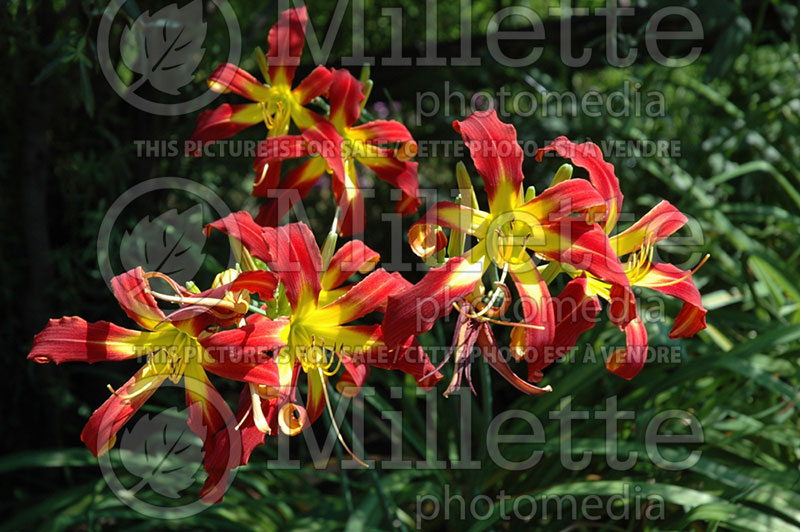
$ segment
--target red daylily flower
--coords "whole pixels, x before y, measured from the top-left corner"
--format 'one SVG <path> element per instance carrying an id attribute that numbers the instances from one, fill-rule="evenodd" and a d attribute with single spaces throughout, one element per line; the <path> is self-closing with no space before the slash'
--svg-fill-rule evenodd
<path id="1" fill-rule="evenodd" d="M 476 113 L 463 121 L 454 123 L 470 150 L 474 163 L 484 182 L 489 201 L 489 212 L 450 202 L 439 202 L 409 230 L 409 242 L 415 253 L 425 259 L 442 248 L 439 226 L 475 237 L 477 243 L 463 255 L 449 259 L 444 266 L 430 270 L 422 280 L 411 289 L 390 297 L 384 322 L 388 344 L 401 343 L 410 335 L 418 335 L 430 329 L 435 321 L 452 310 L 453 306 L 468 302 L 475 308 L 471 295 L 492 261 L 504 272 L 500 282 L 510 273 L 523 304 L 524 318 L 525 358 L 534 361 L 553 341 L 556 327 L 548 288 L 530 254 L 572 265 L 609 279 L 629 291 L 628 279 L 602 228 L 584 220 L 588 213 L 605 210 L 604 200 L 591 184 L 581 180 L 567 181 L 551 187 L 529 201 L 524 201 L 522 190 L 522 151 L 518 144 L 513 126 L 499 122 L 495 111 Z M 469 315 L 474 319 L 483 319 L 485 311 Z"/>
<path id="2" fill-rule="evenodd" d="M 693 273 L 704 263 L 707 257 L 692 271 L 683 271 L 670 264 L 653 263 L 654 244 L 668 237 L 684 225 L 688 219 L 668 201 L 662 201 L 629 228 L 610 238 L 610 246 L 619 257 L 628 257 L 623 267 L 630 285 L 646 287 L 682 300 L 683 306 L 675 321 L 669 336 L 673 338 L 690 337 L 706 327 L 705 316 L 707 312 L 703 307 L 701 296 L 692 278 Z M 635 298 L 623 294 L 616 281 L 595 272 L 585 271 L 561 264 L 563 270 L 575 277 L 564 290 L 565 296 L 573 298 L 574 313 L 566 313 L 559 323 L 572 332 L 561 336 L 557 352 L 548 359 L 540 359 L 530 365 L 529 372 L 534 382 L 542 379 L 541 370 L 574 347 L 579 334 L 590 327 L 589 323 L 599 311 L 598 297 L 609 300 L 612 315 L 637 315 Z M 615 227 L 621 211 L 623 199 L 613 165 L 603 160 L 601 149 L 592 143 L 574 144 L 565 137 L 559 137 L 554 142 L 538 151 L 536 155 L 537 160 L 541 160 L 544 153 L 554 151 L 588 171 L 590 181 L 603 197 L 607 207 L 603 222 L 606 233 L 610 233 Z M 645 326 L 640 318 L 633 318 L 626 324 L 619 324 L 626 334 L 626 349 L 617 350 L 608 357 L 606 367 L 610 372 L 630 380 L 642 369 L 646 359 L 648 339 Z"/>
<path id="3" fill-rule="evenodd" d="M 301 165 L 287 174 L 278 186 L 281 192 L 261 209 L 257 221 L 263 225 L 277 225 L 293 204 L 305 197 L 313 186 L 326 171 L 331 173 L 333 192 L 344 213 L 339 225 L 339 233 L 344 236 L 363 232 L 364 207 L 355 164 L 356 160 L 373 171 L 382 180 L 401 190 L 402 196 L 396 207 L 396 212 L 406 215 L 415 212 L 420 204 L 418 197 L 417 163 L 409 161 L 416 155 L 417 145 L 407 128 L 397 121 L 378 120 L 361 125 L 355 126 L 366 101 L 366 85 L 357 80 L 346 70 L 334 70 L 329 93 L 330 105 L 330 122 L 319 122 L 298 135 L 270 138 L 260 144 L 255 166 L 258 173 L 262 167 L 290 158 L 308 158 Z M 390 147 L 399 144 L 399 148 Z"/>
<path id="4" fill-rule="evenodd" d="M 292 82 L 303 51 L 308 16 L 306 6 L 282 12 L 277 23 L 270 29 L 268 37 L 269 48 L 264 58 L 259 55 L 259 65 L 265 78 L 266 86 L 249 73 L 232 64 L 222 64 L 213 72 L 208 81 L 210 88 L 217 92 L 233 92 L 255 103 L 234 105 L 224 104 L 215 109 L 202 112 L 198 117 L 197 126 L 190 139 L 205 144 L 230 137 L 251 126 L 261 122 L 267 126 L 269 138 L 287 134 L 291 122 L 295 123 L 301 130 L 312 126 L 323 119 L 305 107 L 313 99 L 327 92 L 332 80 L 332 74 L 326 67 L 319 65 L 301 82 L 293 90 Z M 280 160 L 268 166 L 264 166 L 254 186 L 254 196 L 265 196 L 268 189 L 275 187 L 280 177 Z"/>
<path id="5" fill-rule="evenodd" d="M 177 383 L 184 376 L 190 428 L 204 441 L 205 466 L 209 476 L 201 493 L 206 502 L 215 502 L 221 499 L 226 487 L 228 469 L 213 466 L 208 458 L 212 455 L 228 458 L 239 449 L 211 449 L 212 435 L 225 428 L 233 413 L 228 409 L 222 412 L 210 398 L 218 395 L 206 372 L 256 385 L 271 382 L 271 374 L 256 362 L 238 362 L 235 356 L 228 360 L 212 357 L 223 338 L 227 349 L 237 352 L 270 344 L 269 329 L 252 319 L 235 331 L 212 332 L 219 323 L 240 319 L 249 305 L 249 292 L 256 292 L 264 299 L 270 299 L 277 283 L 275 275 L 268 272 L 245 272 L 230 282 L 200 294 L 194 294 L 181 287 L 173 297 L 152 291 L 150 280 L 157 276 L 176 289 L 179 285 L 162 274 L 145 274 L 140 267 L 112 279 L 114 294 L 126 314 L 147 332 L 127 329 L 108 322 L 89 323 L 79 317 L 66 317 L 50 321 L 45 329 L 36 336 L 28 358 L 40 363 L 119 361 L 147 355 L 147 363 L 117 391 L 111 388 L 112 396 L 92 414 L 80 437 L 95 456 L 100 456 L 114 446 L 117 433 L 166 379 Z M 157 306 L 156 297 L 185 305 L 168 316 Z"/>
<path id="6" fill-rule="evenodd" d="M 320 251 L 309 228 L 305 224 L 295 223 L 275 228 L 258 226 L 246 212 L 237 212 L 209 225 L 206 230 L 217 229 L 239 241 L 254 257 L 263 261 L 279 276 L 291 307 L 291 315 L 272 319 L 254 314 L 251 319 L 268 325 L 280 339 L 273 358 L 264 364 L 272 375 L 272 381 L 261 386 L 252 386 L 243 394 L 237 418 L 244 444 L 243 463 L 247 462 L 252 448 L 264 442 L 264 435 L 281 431 L 290 435 L 298 434 L 318 418 L 327 403 L 327 379 L 336 373 L 334 363 L 337 357 L 346 370 L 335 388 L 349 397 L 357 394 L 371 366 L 400 370 L 413 375 L 421 387 L 430 388 L 441 378 L 419 345 L 413 340 L 392 351 L 385 345 L 381 325 L 354 325 L 350 323 L 376 311 L 382 311 L 389 296 L 410 286 L 399 274 L 390 274 L 381 268 L 371 272 L 359 282 L 343 287 L 343 283 L 355 272 L 367 272 L 373 269 L 380 256 L 362 243 L 350 242 L 333 255 L 328 268 L 323 272 Z M 300 405 L 295 398 L 296 383 L 301 371 L 308 377 L 308 394 L 305 406 Z"/>

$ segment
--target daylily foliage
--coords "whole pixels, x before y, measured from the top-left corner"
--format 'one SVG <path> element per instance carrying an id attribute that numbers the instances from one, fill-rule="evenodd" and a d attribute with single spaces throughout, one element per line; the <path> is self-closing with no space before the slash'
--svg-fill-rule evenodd
<path id="1" fill-rule="evenodd" d="M 363 232 L 364 208 L 356 161 L 401 192 L 396 212 L 413 215 L 419 205 L 415 140 L 399 121 L 365 121 L 361 115 L 373 84 L 344 70 L 317 66 L 300 82 L 294 83 L 305 43 L 306 7 L 285 11 L 269 32 L 267 53 L 256 51 L 263 81 L 231 64 L 219 65 L 208 81 L 214 91 L 235 93 L 251 103 L 227 104 L 200 114 L 192 139 L 209 144 L 261 123 L 268 129 L 255 160 L 254 195 L 266 198 L 256 218 L 241 210 L 206 226 L 229 236 L 239 265 L 218 275 L 212 287 L 203 292 L 183 286 L 163 274 L 137 268 L 115 277 L 111 284 L 118 303 L 141 330 L 69 316 L 51 321 L 35 339 L 29 358 L 40 363 L 141 360 L 141 368 L 94 412 L 80 436 L 91 452 L 99 456 L 113 447 L 118 432 L 166 380 L 185 385 L 190 427 L 203 441 L 207 480 L 202 493 L 207 502 L 221 500 L 232 468 L 248 462 L 252 452 L 268 435 L 301 433 L 327 409 L 334 421 L 327 381 L 335 378 L 335 390 L 344 397 L 356 396 L 373 368 L 406 372 L 424 389 L 432 388 L 442 377 L 438 370 L 452 357 L 456 366 L 445 396 L 470 380 L 470 363 L 476 351 L 517 390 L 530 395 L 547 394 L 553 386 L 538 386 L 546 368 L 577 345 L 580 335 L 595 325 L 605 300 L 610 320 L 625 333 L 626 345 L 608 356 L 607 370 L 629 380 L 643 368 L 647 352 L 647 330 L 633 287 L 648 288 L 683 301 L 669 337 L 686 338 L 705 328 L 705 311 L 691 272 L 657 260 L 656 244 L 681 228 L 688 219 L 666 200 L 625 229 L 618 228 L 624 198 L 613 167 L 593 143 L 575 144 L 562 136 L 536 153 L 537 162 L 551 151 L 587 173 L 588 180 L 573 176 L 573 165 L 563 164 L 548 187 L 539 193 L 524 186 L 523 157 L 513 125 L 501 122 L 493 111 L 476 113 L 453 124 L 470 153 L 485 194 L 477 193 L 463 162 L 457 168 L 459 199 L 437 203 L 408 230 L 409 246 L 432 267 L 417 285 L 378 266 L 380 256 L 358 239 L 341 244 L 338 238 Z M 305 223 L 280 224 L 283 217 L 326 173 L 330 175 L 338 212 L 321 248 Z M 435 368 L 416 338 L 454 311 L 457 315 L 451 354 Z M 226 406 L 207 374 L 244 383 L 236 413 Z M 511 342 L 506 351 L 497 344 L 506 329 Z M 525 379 L 513 370 L 517 362 L 528 366 Z M 300 163 L 283 173 L 283 161 L 296 159 Z M 512 307 L 523 309 L 520 316 L 506 317 Z"/>

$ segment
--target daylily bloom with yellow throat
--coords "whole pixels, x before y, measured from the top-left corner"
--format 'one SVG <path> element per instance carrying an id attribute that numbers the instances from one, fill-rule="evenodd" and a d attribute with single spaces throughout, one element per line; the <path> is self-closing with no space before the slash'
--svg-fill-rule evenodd
<path id="1" fill-rule="evenodd" d="M 242 273 L 229 282 L 220 284 L 235 276 L 231 274 L 218 276 L 217 286 L 202 294 L 193 294 L 163 274 L 143 272 L 140 267 L 113 278 L 112 283 L 113 293 L 126 314 L 147 331 L 130 330 L 104 321 L 89 323 L 79 317 L 66 317 L 50 321 L 44 330 L 36 336 L 28 358 L 39 363 L 121 361 L 147 355 L 147 363 L 123 386 L 115 390 L 109 385 L 112 395 L 90 418 L 80 437 L 95 457 L 106 453 L 116 442 L 116 434 L 166 379 L 178 383 L 184 376 L 190 428 L 204 441 L 204 455 L 220 454 L 209 446 L 213 435 L 224 428 L 234 414 L 226 407 L 224 412 L 218 402 L 211 403 L 212 394 L 219 397 L 205 371 L 225 378 L 258 384 L 271 382 L 269 372 L 255 361 L 240 361 L 236 356 L 223 360 L 213 356 L 223 344 L 227 350 L 237 352 L 269 344 L 269 330 L 252 319 L 233 331 L 215 332 L 219 324 L 241 319 L 249 307 L 249 292 L 258 293 L 262 299 L 270 299 L 278 282 L 274 274 L 262 271 Z M 204 462 L 209 476 L 201 493 L 208 502 L 217 502 L 224 492 L 227 469 L 211 467 L 210 462 Z M 155 278 L 162 279 L 175 291 L 174 295 L 153 291 L 150 281 Z M 156 302 L 156 298 L 184 305 L 169 315 L 165 315 Z M 220 451 L 228 457 L 230 449 Z"/>
<path id="2" fill-rule="evenodd" d="M 374 172 L 379 178 L 402 192 L 395 208 L 399 214 L 408 215 L 416 211 L 420 204 L 418 188 L 417 163 L 409 160 L 417 154 L 417 145 L 407 128 L 397 121 L 378 120 L 355 126 L 367 100 L 370 85 L 360 82 L 346 69 L 333 70 L 333 77 L 329 92 L 330 110 L 329 121 L 320 122 L 296 135 L 270 138 L 260 143 L 256 160 L 256 173 L 261 172 L 264 167 L 286 159 L 301 158 L 307 159 L 284 177 L 278 185 L 278 193 L 263 206 L 257 218 L 261 225 L 277 225 L 293 204 L 305 197 L 317 181 L 327 172 L 331 174 L 333 193 L 344 215 L 340 220 L 339 232 L 342 237 L 364 232 L 364 204 L 355 163 L 359 162 Z"/>
<path id="3" fill-rule="evenodd" d="M 706 311 L 703 306 L 701 296 L 691 276 L 706 261 L 707 256 L 691 271 L 683 271 L 670 264 L 653 262 L 654 245 L 682 227 L 688 220 L 681 212 L 667 201 L 662 201 L 627 229 L 611 237 L 609 241 L 612 248 L 619 257 L 628 257 L 623 266 L 630 285 L 645 287 L 682 300 L 684 305 L 676 317 L 670 335 L 672 339 L 690 337 L 706 327 L 705 319 Z M 575 278 L 569 282 L 562 293 L 562 300 L 569 303 L 570 312 L 563 312 L 558 322 L 563 331 L 555 337 L 556 344 L 550 355 L 529 363 L 530 380 L 537 381 L 542 379 L 541 370 L 574 347 L 579 334 L 592 326 L 594 317 L 599 311 L 598 297 L 609 301 L 611 314 L 637 315 L 635 298 L 628 297 L 614 281 L 592 272 L 561 264 L 561 268 Z M 623 197 L 612 165 L 604 160 L 598 146 L 592 143 L 574 144 L 565 137 L 559 137 L 549 145 L 537 151 L 536 157 L 540 162 L 545 152 L 555 151 L 561 156 L 569 159 L 577 166 L 587 170 L 591 182 L 603 197 L 607 207 L 603 222 L 606 233 L 610 233 L 616 226 L 622 207 Z M 631 379 L 641 370 L 646 360 L 648 341 L 645 325 L 640 318 L 634 317 L 623 328 L 626 334 L 626 348 L 614 351 L 606 361 L 607 370 L 626 379 Z"/>
<path id="4" fill-rule="evenodd" d="M 401 348 L 391 350 L 385 345 L 381 325 L 351 325 L 353 321 L 383 309 L 388 297 L 410 284 L 397 274 L 390 274 L 381 268 L 373 271 L 356 283 L 341 287 L 354 271 L 366 272 L 374 268 L 379 256 L 364 245 L 348 243 L 331 258 L 329 266 L 323 270 L 322 256 L 309 228 L 301 222 L 275 228 L 258 226 L 246 212 L 237 212 L 211 224 L 206 229 L 217 229 L 239 241 L 254 257 L 263 261 L 280 279 L 291 307 L 290 315 L 271 318 L 253 314 L 252 319 L 271 329 L 276 341 L 274 358 L 264 364 L 273 375 L 273 381 L 261 386 L 251 386 L 240 409 L 238 422 L 245 448 L 243 458 L 245 464 L 254 446 L 263 443 L 264 435 L 279 430 L 293 436 L 311 425 L 327 404 L 327 380 L 338 371 L 337 357 L 345 369 L 336 387 L 339 392 L 351 396 L 357 394 L 371 366 L 400 370 L 413 375 L 421 387 L 430 388 L 441 378 L 417 342 L 406 342 Z M 302 372 L 308 377 L 308 394 L 305 407 L 295 400 L 296 380 Z"/>
<path id="5" fill-rule="evenodd" d="M 494 111 L 475 113 L 463 121 L 454 123 L 455 129 L 461 133 L 484 184 L 489 203 L 489 211 L 447 201 L 439 202 L 409 230 L 409 243 L 418 257 L 429 257 L 441 249 L 440 226 L 474 237 L 478 242 L 462 256 L 450 258 L 444 266 L 432 269 L 411 289 L 390 297 L 384 322 L 388 344 L 400 343 L 410 335 L 418 335 L 430 329 L 435 321 L 467 300 L 492 262 L 503 272 L 499 284 L 510 274 L 522 301 L 524 320 L 525 355 L 529 359 L 537 357 L 541 350 L 553 343 L 555 324 L 547 283 L 542 278 L 531 254 L 579 267 L 615 282 L 629 291 L 628 279 L 603 230 L 596 224 L 587 222 L 587 218 L 605 210 L 604 200 L 590 183 L 580 180 L 560 182 L 525 202 L 522 187 L 522 151 L 518 144 L 514 127 L 500 122 Z M 486 310 L 468 314 L 472 319 L 485 320 L 485 311 L 493 305 L 491 300 Z"/>
<path id="6" fill-rule="evenodd" d="M 322 65 L 317 66 L 306 78 L 293 89 L 292 82 L 304 48 L 306 27 L 308 20 L 307 10 L 304 6 L 282 12 L 277 23 L 270 29 L 268 37 L 269 48 L 266 55 L 257 50 L 257 57 L 266 85 L 260 82 L 250 74 L 236 66 L 228 63 L 220 65 L 211 75 L 208 81 L 209 87 L 216 92 L 233 92 L 255 103 L 232 105 L 226 103 L 215 109 L 202 112 L 198 117 L 196 128 L 190 139 L 205 144 L 230 137 L 251 126 L 262 122 L 267 126 L 269 138 L 287 134 L 292 121 L 301 130 L 311 127 L 324 118 L 304 107 L 315 98 L 327 92 L 332 80 L 332 75 L 329 69 Z M 279 180 L 281 169 L 280 160 L 262 168 L 254 185 L 253 195 L 266 196 L 268 190 L 275 187 Z"/>

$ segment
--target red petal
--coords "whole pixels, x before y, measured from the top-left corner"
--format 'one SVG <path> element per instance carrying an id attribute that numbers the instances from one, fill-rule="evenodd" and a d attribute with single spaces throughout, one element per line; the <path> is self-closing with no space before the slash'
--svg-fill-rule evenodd
<path id="1" fill-rule="evenodd" d="M 201 144 L 206 144 L 231 137 L 243 130 L 263 120 L 263 114 L 259 104 L 250 104 L 236 105 L 224 104 L 213 110 L 205 110 L 198 115 L 196 128 L 190 137 L 190 141 L 197 141 Z"/>
<path id="2" fill-rule="evenodd" d="M 326 306 L 319 309 L 315 314 L 315 320 L 327 324 L 346 324 L 364 316 L 376 310 L 386 303 L 387 298 L 405 287 L 404 283 L 398 283 L 397 277 L 381 268 L 371 273 L 359 282 L 351 287 L 348 292 Z"/>
<path id="3" fill-rule="evenodd" d="M 607 233 L 615 226 L 620 214 L 623 198 L 619 185 L 619 181 L 615 174 L 613 165 L 604 161 L 602 152 L 596 144 L 589 142 L 577 145 L 562 135 L 556 139 L 549 145 L 538 150 L 536 154 L 537 161 L 541 161 L 545 152 L 555 151 L 562 157 L 571 159 L 572 163 L 588 171 L 590 180 L 605 201 L 607 207 L 603 219 L 605 220 L 604 227 Z"/>
<path id="4" fill-rule="evenodd" d="M 570 218 L 563 218 L 558 222 L 542 224 L 548 242 L 541 249 L 535 245 L 530 245 L 534 250 L 551 259 L 568 264 L 581 271 L 588 271 L 598 278 L 610 283 L 616 283 L 629 288 L 628 278 L 618 257 L 611 248 L 607 235 L 595 224 L 587 224 L 581 220 Z M 550 235 L 559 240 L 558 245 L 549 245 Z"/>
<path id="5" fill-rule="evenodd" d="M 329 90 L 330 112 L 330 120 L 341 132 L 351 126 L 358 120 L 361 110 L 361 102 L 364 98 L 362 90 L 362 83 L 358 80 L 346 69 L 333 69 L 333 80 Z"/>
<path id="6" fill-rule="evenodd" d="M 380 259 L 380 255 L 365 244 L 360 240 L 350 240 L 333 255 L 328 268 L 324 274 L 321 283 L 322 287 L 326 290 L 332 290 L 339 287 L 356 272 L 365 274 L 372 270 Z"/>
<path id="7" fill-rule="evenodd" d="M 253 76 L 246 71 L 233 64 L 227 63 L 218 66 L 211 75 L 208 80 L 209 86 L 216 92 L 224 92 L 229 90 L 250 100 L 258 102 L 267 100 L 270 93 L 270 89 L 260 82 Z"/>
<path id="8" fill-rule="evenodd" d="M 612 247 L 620 257 L 636 251 L 649 241 L 650 245 L 668 237 L 683 226 L 687 221 L 687 217 L 667 201 L 662 201 L 627 229 L 610 238 Z"/>
<path id="9" fill-rule="evenodd" d="M 574 213 L 585 211 L 593 207 L 604 205 L 603 199 L 589 182 L 582 180 L 568 180 L 550 187 L 528 202 L 520 206 L 518 210 L 528 213 L 538 222 L 552 222 Z"/>
<path id="10" fill-rule="evenodd" d="M 266 55 L 268 59 L 268 69 L 271 85 L 276 86 L 281 85 L 290 86 L 294 77 L 295 71 L 300 62 L 303 51 L 306 27 L 308 20 L 306 6 L 287 10 L 281 13 L 277 22 L 270 30 L 268 36 L 269 49 Z"/>
<path id="11" fill-rule="evenodd" d="M 339 394 L 345 397 L 352 398 L 357 396 L 363 384 L 370 372 L 368 364 L 356 362 L 346 356 L 342 358 L 342 362 L 345 369 L 336 384 L 336 389 Z"/>
<path id="12" fill-rule="evenodd" d="M 393 120 L 388 121 L 384 120 L 377 120 L 354 127 L 350 129 L 349 134 L 351 138 L 365 142 L 372 145 L 412 142 L 415 141 L 407 128 L 400 122 Z"/>
<path id="13" fill-rule="evenodd" d="M 522 171 L 523 153 L 517 141 L 516 129 L 511 125 L 503 123 L 498 119 L 495 110 L 476 112 L 463 121 L 454 121 L 454 127 L 461 135 L 470 152 L 477 170 L 484 180 L 485 188 L 493 213 L 507 212 L 512 207 L 509 198 L 517 196 L 524 177 Z"/>
<path id="14" fill-rule="evenodd" d="M 533 260 L 529 259 L 526 263 L 514 267 L 509 270 L 514 281 L 521 300 L 526 324 L 543 327 L 543 329 L 526 328 L 526 345 L 534 353 L 538 353 L 553 342 L 555 321 L 548 287 L 546 283 L 541 277 Z"/>
<path id="15" fill-rule="evenodd" d="M 259 225 L 274 227 L 279 225 L 280 221 L 292 208 L 296 204 L 305 198 L 326 170 L 326 164 L 323 158 L 316 156 L 309 159 L 290 171 L 280 182 L 278 188 L 257 187 L 259 191 L 254 190 L 254 195 L 271 195 L 260 209 L 256 221 Z"/>
<path id="16" fill-rule="evenodd" d="M 50 320 L 44 330 L 35 336 L 33 346 L 27 358 L 40 363 L 54 362 L 58 364 L 69 361 L 74 361 L 91 363 L 101 361 L 117 361 L 129 359 L 137 355 L 142 355 L 147 352 L 137 349 L 137 345 L 146 344 L 147 333 L 126 329 L 105 321 L 89 323 L 79 317 L 63 317 L 57 320 Z"/>
<path id="17" fill-rule="evenodd" d="M 391 347 L 402 344 L 411 336 L 419 335 L 431 329 L 436 321 L 453 310 L 452 304 L 472 292 L 477 281 L 481 278 L 483 271 L 482 262 L 468 259 L 466 255 L 450 259 L 444 266 L 429 270 L 420 282 L 398 294 L 390 297 L 383 322 L 383 328 L 387 345 Z"/>
<path id="18" fill-rule="evenodd" d="M 706 310 L 703 306 L 701 294 L 694 283 L 691 273 L 679 269 L 673 265 L 655 263 L 647 274 L 637 285 L 647 287 L 658 291 L 666 295 L 678 298 L 684 302 L 682 309 L 675 319 L 673 327 L 669 335 L 671 339 L 689 337 L 706 328 Z"/>
<path id="19" fill-rule="evenodd" d="M 257 177 L 254 183 L 253 195 L 259 197 L 267 197 L 273 189 L 277 187 L 280 179 L 282 161 L 308 156 L 309 151 L 306 139 L 300 135 L 285 135 L 274 137 L 269 137 L 259 143 L 254 161 L 254 167 Z"/>
<path id="20" fill-rule="evenodd" d="M 400 189 L 403 194 L 401 201 L 402 205 L 398 206 L 397 211 L 402 214 L 409 214 L 416 211 L 416 207 L 420 205 L 417 174 L 418 162 L 401 162 L 393 154 L 391 150 L 370 148 L 366 154 L 357 156 L 358 160 L 373 171 L 380 179 L 390 184 L 393 188 Z"/>
<path id="21" fill-rule="evenodd" d="M 542 370 L 566 354 L 575 346 L 580 335 L 595 325 L 597 316 L 601 308 L 598 298 L 589 293 L 585 276 L 570 280 L 560 294 L 552 299 L 552 306 L 556 322 L 553 344 L 542 351 L 529 363 L 529 380 L 537 382 L 543 378 Z"/>
<path id="22" fill-rule="evenodd" d="M 222 450 L 215 448 L 218 443 L 214 437 L 218 432 L 226 430 L 226 425 L 233 417 L 233 413 L 209 380 L 204 371 L 196 367 L 187 369 L 184 379 L 186 403 L 188 408 L 188 424 L 191 430 L 203 440 L 204 467 L 209 475 L 200 493 L 205 503 L 215 503 L 220 501 L 227 488 L 229 468 L 210 458 Z M 238 465 L 241 456 L 231 456 L 240 452 L 240 447 L 235 446 L 226 446 L 227 462 L 232 466 Z"/>
<path id="23" fill-rule="evenodd" d="M 301 135 L 284 135 L 276 137 L 270 137 L 259 142 L 254 163 L 254 167 L 257 171 L 262 168 L 267 163 L 289 159 L 293 159 L 309 155 L 306 139 Z"/>
<path id="24" fill-rule="evenodd" d="M 271 256 L 267 263 L 271 270 L 279 276 L 286 289 L 286 295 L 294 311 L 301 306 L 310 302 L 316 305 L 321 288 L 320 281 L 322 259 L 312 231 L 304 223 L 298 222 L 275 228 L 264 228 L 263 233 Z"/>
<path id="25" fill-rule="evenodd" d="M 157 304 L 149 289 L 149 285 L 144 277 L 144 272 L 140 266 L 127 272 L 114 277 L 111 282 L 113 292 L 119 304 L 129 317 L 146 329 L 153 330 L 160 324 L 165 321 L 166 317 Z"/>
<path id="26" fill-rule="evenodd" d="M 265 262 L 271 260 L 270 248 L 264 238 L 263 227 L 254 222 L 250 214 L 244 211 L 241 211 L 230 214 L 223 218 L 205 226 L 204 232 L 207 237 L 212 229 L 216 229 L 232 237 L 237 240 L 255 257 Z"/>
<path id="27" fill-rule="evenodd" d="M 315 98 L 327 92 L 333 80 L 333 75 L 330 69 L 320 64 L 293 90 L 293 94 L 300 105 L 305 105 Z"/>
<path id="28" fill-rule="evenodd" d="M 518 390 L 529 395 L 541 395 L 552 391 L 549 386 L 542 388 L 533 385 L 525 381 L 514 373 L 503 356 L 498 350 L 496 341 L 490 327 L 486 326 L 482 326 L 479 330 L 477 344 L 481 350 L 482 354 L 488 363 L 510 383 Z"/>
<path id="29" fill-rule="evenodd" d="M 613 284 L 609 291 L 609 297 L 610 301 L 609 310 L 609 316 L 612 322 L 617 325 L 623 327 L 636 316 L 636 299 L 630 287 Z"/>
<path id="30" fill-rule="evenodd" d="M 96 456 L 100 456 L 113 447 L 117 433 L 138 410 L 152 395 L 166 378 L 166 376 L 154 373 L 149 365 L 145 365 L 99 408 L 92 415 L 81 433 L 81 439 L 90 451 Z"/>
<path id="31" fill-rule="evenodd" d="M 637 318 L 629 323 L 625 328 L 627 349 L 621 350 L 617 350 L 610 354 L 606 362 L 606 368 L 612 373 L 625 379 L 630 380 L 640 372 L 646 362 L 647 350 L 647 333 L 644 324 Z"/>
<path id="32" fill-rule="evenodd" d="M 274 291 L 277 286 L 279 280 L 273 273 L 264 271 L 256 270 L 258 271 L 245 271 L 239 274 L 235 280 L 229 286 L 228 291 L 236 292 L 243 289 L 247 290 L 251 293 L 257 293 L 262 300 L 270 300 L 274 298 Z"/>
<path id="33" fill-rule="evenodd" d="M 250 314 L 244 327 L 217 332 L 201 339 L 200 343 L 204 349 L 202 364 L 208 371 L 228 379 L 265 385 L 274 385 L 277 378 L 277 367 L 269 363 L 272 359 L 267 353 L 277 350 L 285 345 L 289 323 L 285 318 L 271 320 L 258 314 Z"/>

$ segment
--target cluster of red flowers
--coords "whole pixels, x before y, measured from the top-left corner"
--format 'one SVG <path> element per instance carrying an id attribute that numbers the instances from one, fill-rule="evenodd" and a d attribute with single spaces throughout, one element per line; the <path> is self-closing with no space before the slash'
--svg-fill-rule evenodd
<path id="1" fill-rule="evenodd" d="M 184 382 L 191 429 L 203 438 L 207 481 L 201 494 L 209 503 L 222 499 L 231 468 L 247 462 L 253 449 L 272 433 L 298 434 L 330 407 L 327 381 L 339 373 L 335 388 L 341 395 L 355 397 L 373 367 L 408 372 L 422 388 L 432 388 L 442 376 L 415 339 L 452 311 L 459 313 L 451 353 L 457 365 L 446 395 L 469 379 L 469 364 L 475 349 L 513 386 L 526 394 L 546 394 L 551 388 L 534 385 L 543 379 L 542 370 L 573 348 L 582 333 L 595 325 L 601 299 L 608 301 L 609 318 L 627 334 L 627 347 L 614 352 L 607 360 L 608 370 L 629 380 L 641 370 L 646 358 L 647 334 L 631 287 L 644 286 L 684 301 L 670 334 L 672 338 L 689 337 L 705 327 L 705 312 L 691 272 L 653 261 L 654 244 L 682 228 L 687 218 L 665 200 L 630 227 L 611 236 L 621 213 L 623 196 L 612 165 L 604 161 L 596 144 L 577 145 L 562 137 L 537 152 L 537 160 L 551 150 L 587 171 L 588 179 L 572 179 L 572 165 L 564 164 L 545 191 L 523 190 L 522 155 L 513 126 L 500 122 L 494 112 L 478 113 L 454 124 L 470 151 L 473 162 L 484 183 L 489 210 L 482 210 L 463 163 L 457 169 L 460 194 L 456 202 L 439 202 L 408 231 L 412 250 L 433 266 L 417 285 L 376 266 L 381 257 L 359 240 L 351 240 L 336 250 L 337 236 L 348 236 L 363 226 L 363 204 L 354 163 L 356 159 L 403 192 L 397 211 L 411 214 L 419 207 L 415 142 L 406 128 L 395 120 L 357 124 L 372 83 L 355 79 L 349 72 L 319 66 L 293 89 L 292 82 L 303 48 L 307 17 L 305 8 L 286 10 L 269 33 L 269 51 L 258 56 L 265 84 L 233 65 L 221 65 L 208 81 L 215 90 L 233 91 L 255 103 L 223 106 L 200 114 L 194 140 L 211 143 L 263 121 L 269 130 L 256 159 L 255 195 L 268 198 L 255 220 L 246 212 L 234 213 L 205 227 L 229 235 L 239 262 L 236 268 L 220 273 L 206 292 L 182 285 L 163 274 L 135 269 L 113 278 L 112 287 L 120 305 L 145 331 L 127 329 L 107 322 L 89 323 L 77 316 L 52 320 L 36 338 L 29 357 L 37 362 L 98 361 L 146 358 L 141 369 L 94 412 L 82 433 L 82 441 L 98 457 L 112 447 L 119 431 L 164 381 Z M 278 224 L 285 213 L 327 171 L 342 215 L 321 250 L 305 223 Z M 244 383 L 237 412 L 209 403 L 215 391 L 206 372 Z M 510 355 L 529 366 L 526 380 L 514 372 L 498 346 L 492 324 L 510 327 Z M 281 161 L 290 158 L 306 159 L 281 178 Z M 558 295 L 551 297 L 549 287 L 563 273 L 569 280 Z M 504 319 L 511 304 L 521 304 L 523 320 Z M 307 377 L 307 395 L 303 401 L 296 393 L 299 377 Z M 364 325 L 362 317 L 383 315 L 380 324 Z M 168 314 L 159 307 L 159 302 L 174 306 Z M 505 282 L 510 274 L 515 293 Z"/>

